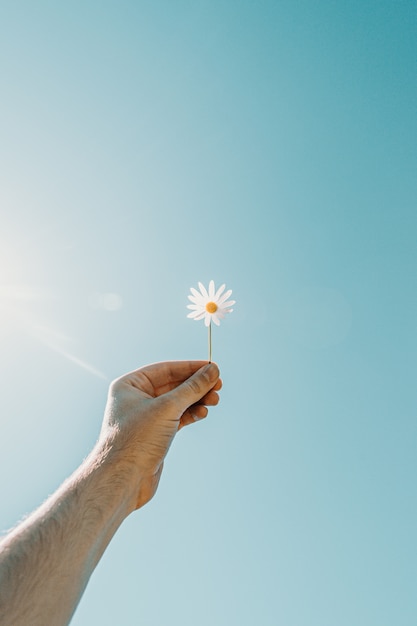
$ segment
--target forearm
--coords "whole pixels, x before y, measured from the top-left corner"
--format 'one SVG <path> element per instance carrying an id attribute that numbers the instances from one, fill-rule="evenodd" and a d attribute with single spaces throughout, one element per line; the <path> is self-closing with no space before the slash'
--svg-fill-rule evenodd
<path id="1" fill-rule="evenodd" d="M 0 625 L 11 626 L 65 626 L 69 622 L 91 574 L 119 525 L 130 512 L 142 506 L 152 498 L 157 488 L 165 457 L 178 429 L 207 415 L 207 406 L 217 405 L 221 383 L 217 366 L 195 361 L 172 361 L 143 367 L 120 378 L 111 385 L 99 442 L 90 456 L 74 474 L 46 502 L 0 542 Z"/>
<path id="2" fill-rule="evenodd" d="M 129 471 L 115 456 L 109 446 L 98 446 L 79 469 L 63 484 L 59 490 L 0 543 L 0 623 L 16 626 L 46 626 L 59 626 L 68 624 L 92 572 L 97 564 L 110 540 L 123 520 L 134 507 Z"/>

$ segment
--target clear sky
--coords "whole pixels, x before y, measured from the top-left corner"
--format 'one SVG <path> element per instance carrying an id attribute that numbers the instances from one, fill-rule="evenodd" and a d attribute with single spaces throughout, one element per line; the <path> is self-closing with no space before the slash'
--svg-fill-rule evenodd
<path id="1" fill-rule="evenodd" d="M 145 363 L 170 359 L 207 358 L 206 331 L 203 323 L 186 319 L 188 288 L 212 279 L 234 290 L 235 310 L 213 333 L 213 357 L 219 364 L 224 382 L 221 402 L 205 421 L 181 431 L 169 454 L 159 490 L 153 501 L 123 524 L 94 574 L 73 621 L 73 626 L 166 626 L 415 626 L 417 618 L 416 563 L 417 186 L 417 2 L 406 0 L 257 0 L 132 0 L 4 1 L 0 5 L 0 522 L 3 531 L 44 500 L 85 457 L 98 436 L 109 380 Z"/>

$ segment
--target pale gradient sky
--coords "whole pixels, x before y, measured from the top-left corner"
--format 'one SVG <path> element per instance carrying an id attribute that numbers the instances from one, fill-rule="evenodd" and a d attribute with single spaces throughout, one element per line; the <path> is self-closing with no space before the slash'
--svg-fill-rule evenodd
<path id="1" fill-rule="evenodd" d="M 109 380 L 143 364 L 166 359 L 207 358 L 205 325 L 185 318 L 188 288 L 212 279 L 233 289 L 236 309 L 213 333 L 213 352 L 224 379 L 221 402 L 204 421 L 181 432 L 169 454 L 159 490 L 153 502 L 124 522 L 93 576 L 72 623 L 76 626 L 168 626 L 414 626 L 417 618 L 416 563 L 417 186 L 417 81 L 417 5 L 415 1 L 235 0 L 32 2 L 7 0 L 0 5 L 0 436 L 0 528 L 5 530 L 46 498 L 88 453 L 98 434 Z"/>

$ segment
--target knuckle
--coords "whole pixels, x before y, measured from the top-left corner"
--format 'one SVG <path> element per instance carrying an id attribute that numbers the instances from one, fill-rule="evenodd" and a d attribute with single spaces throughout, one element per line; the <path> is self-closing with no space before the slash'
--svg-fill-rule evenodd
<path id="1" fill-rule="evenodd" d="M 197 380 L 193 379 L 190 379 L 188 382 L 189 387 L 192 392 L 196 394 L 201 394 L 202 392 L 201 387 Z"/>

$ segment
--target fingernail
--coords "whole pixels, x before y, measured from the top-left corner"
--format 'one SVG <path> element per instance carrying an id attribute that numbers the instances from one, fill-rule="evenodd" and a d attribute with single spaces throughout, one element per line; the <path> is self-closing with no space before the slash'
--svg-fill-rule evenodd
<path id="1" fill-rule="evenodd" d="M 217 365 L 213 363 L 210 363 L 205 366 L 203 371 L 208 375 L 209 380 L 214 381 L 219 375 L 219 370 Z"/>

